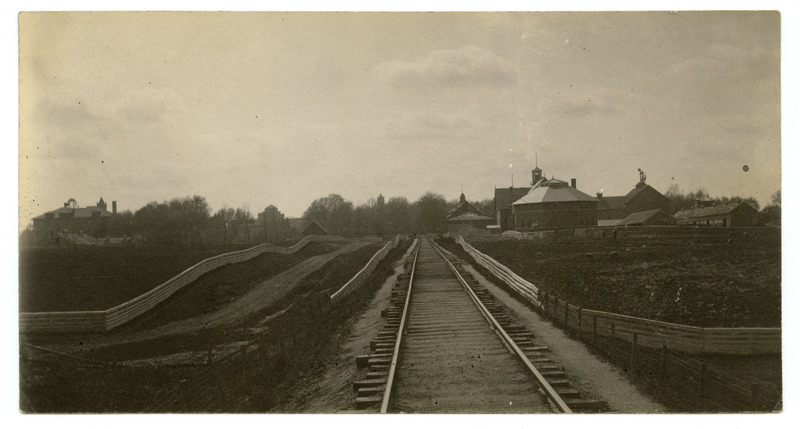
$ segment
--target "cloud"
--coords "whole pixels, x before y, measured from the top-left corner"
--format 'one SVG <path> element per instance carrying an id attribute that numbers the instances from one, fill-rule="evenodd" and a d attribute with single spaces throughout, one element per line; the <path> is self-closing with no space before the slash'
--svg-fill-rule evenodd
<path id="1" fill-rule="evenodd" d="M 389 123 L 386 128 L 386 137 L 398 140 L 424 140 L 435 139 L 458 140 L 474 137 L 476 129 L 472 121 L 466 116 L 462 114 L 445 114 L 437 112 L 423 112 L 400 118 Z"/>
<path id="2" fill-rule="evenodd" d="M 495 87 L 503 87 L 513 85 L 518 81 L 515 66 L 491 51 L 474 46 L 465 46 L 457 50 L 436 50 L 425 56 L 411 62 L 392 61 L 379 64 L 376 69 L 378 73 L 392 85 L 398 87 L 422 88 L 439 87 L 474 87 L 478 86 Z"/>

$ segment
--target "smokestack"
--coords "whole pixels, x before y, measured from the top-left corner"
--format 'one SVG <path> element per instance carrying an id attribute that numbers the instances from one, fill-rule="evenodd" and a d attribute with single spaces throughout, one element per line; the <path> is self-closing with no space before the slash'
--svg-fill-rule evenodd
<path id="1" fill-rule="evenodd" d="M 572 178 L 571 181 L 571 187 L 576 188 L 576 178 Z"/>
<path id="2" fill-rule="evenodd" d="M 116 201 L 112 201 L 112 214 L 116 215 L 117 213 L 117 203 Z"/>

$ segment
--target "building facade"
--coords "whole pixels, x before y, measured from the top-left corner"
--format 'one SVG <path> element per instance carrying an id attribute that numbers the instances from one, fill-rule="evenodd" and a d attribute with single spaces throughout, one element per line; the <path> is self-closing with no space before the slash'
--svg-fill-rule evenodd
<path id="1" fill-rule="evenodd" d="M 104 237 L 108 234 L 108 220 L 114 214 L 106 210 L 106 204 L 101 197 L 96 206 L 80 207 L 74 199 L 67 200 L 62 208 L 50 211 L 33 218 L 34 246 L 56 246 L 69 243 L 84 244 L 92 244 L 88 241 Z M 113 202 L 113 207 L 116 208 L 116 202 Z"/>
<path id="2" fill-rule="evenodd" d="M 553 229 L 572 228 L 584 228 L 597 226 L 597 199 L 577 190 L 575 178 L 569 183 L 553 178 L 549 179 L 541 178 L 530 190 L 525 196 L 512 203 L 512 210 L 514 229 L 519 230 Z"/>

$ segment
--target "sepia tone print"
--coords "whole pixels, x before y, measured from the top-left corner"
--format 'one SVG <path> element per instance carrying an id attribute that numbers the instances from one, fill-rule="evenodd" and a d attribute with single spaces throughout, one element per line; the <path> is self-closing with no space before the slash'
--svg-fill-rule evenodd
<path id="1" fill-rule="evenodd" d="M 19 151 L 19 408 L 24 413 L 327 413 L 518 414 L 569 413 L 774 413 L 783 411 L 781 257 L 780 13 L 776 11 L 476 13 L 24 12 L 19 15 L 20 132 Z"/>

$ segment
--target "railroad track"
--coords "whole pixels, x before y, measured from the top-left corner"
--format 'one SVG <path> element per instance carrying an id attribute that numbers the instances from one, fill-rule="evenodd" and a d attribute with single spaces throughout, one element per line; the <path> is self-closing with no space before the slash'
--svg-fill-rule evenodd
<path id="1" fill-rule="evenodd" d="M 370 344 L 370 354 L 357 357 L 356 362 L 360 368 L 367 368 L 365 378 L 354 383 L 357 408 L 377 408 L 380 412 L 425 413 L 561 413 L 604 411 L 608 408 L 605 402 L 582 398 L 582 394 L 571 386 L 562 367 L 547 356 L 548 348 L 534 344 L 534 335 L 525 327 L 515 323 L 494 300 L 490 293 L 471 277 L 456 260 L 431 241 L 423 238 L 406 264 L 406 271 L 394 286 L 390 306 L 382 313 L 386 320 L 384 327 Z"/>

